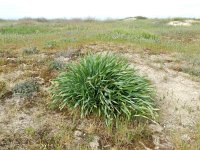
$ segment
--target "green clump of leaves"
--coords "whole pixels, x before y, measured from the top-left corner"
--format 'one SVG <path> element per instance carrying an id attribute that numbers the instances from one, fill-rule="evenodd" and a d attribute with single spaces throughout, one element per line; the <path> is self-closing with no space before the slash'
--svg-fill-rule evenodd
<path id="1" fill-rule="evenodd" d="M 39 83 L 35 80 L 37 79 L 31 78 L 30 78 L 15 85 L 12 90 L 14 95 L 18 95 L 22 97 L 30 97 L 35 96 L 33 95 L 39 91 Z"/>
<path id="2" fill-rule="evenodd" d="M 57 78 L 52 81 L 52 85 L 51 89 L 53 102 L 54 105 L 60 107 L 60 109 L 67 107 L 80 110 L 81 117 L 84 117 L 93 114 L 97 115 L 104 118 L 107 125 L 108 125 L 121 118 L 126 119 L 130 121 L 137 117 L 140 117 L 148 119 L 155 119 L 156 110 L 154 103 L 154 91 L 150 83 L 146 78 L 139 76 L 135 70 L 129 67 L 126 59 L 122 57 L 109 53 L 105 54 L 90 54 L 83 58 L 81 58 L 79 63 L 72 63 L 68 65 L 68 70 L 60 74 Z"/>

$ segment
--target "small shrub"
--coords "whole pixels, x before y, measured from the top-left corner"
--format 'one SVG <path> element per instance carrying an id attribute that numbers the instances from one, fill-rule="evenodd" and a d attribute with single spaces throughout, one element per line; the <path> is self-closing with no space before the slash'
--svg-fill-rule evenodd
<path id="1" fill-rule="evenodd" d="M 55 57 L 69 57 L 67 58 L 71 57 L 72 53 L 73 55 L 73 51 L 69 50 L 70 51 L 67 50 L 63 50 L 65 51 L 61 51 L 57 53 L 56 53 Z"/>
<path id="2" fill-rule="evenodd" d="M 56 60 L 52 61 L 49 63 L 48 69 L 51 70 L 60 70 L 64 68 L 64 64 L 62 62 L 58 61 L 54 61 Z"/>
<path id="3" fill-rule="evenodd" d="M 39 91 L 39 85 L 37 81 L 35 80 L 37 79 L 31 78 L 27 80 L 26 80 L 15 85 L 12 90 L 15 95 L 18 95 L 22 97 L 32 97 L 35 93 Z"/>
<path id="4" fill-rule="evenodd" d="M 0 49 L 0 57 L 5 58 L 10 58 L 15 56 L 15 53 L 14 55 L 12 50 L 12 52 L 8 50 Z"/>
<path id="5" fill-rule="evenodd" d="M 1 58 L 0 61 L 0 66 L 7 65 L 9 63 L 7 59 L 5 58 Z"/>
<path id="6" fill-rule="evenodd" d="M 155 35 L 147 32 L 141 32 L 143 33 L 139 33 L 141 34 L 141 38 L 148 39 L 150 39 L 155 40 L 159 38 Z"/>
<path id="7" fill-rule="evenodd" d="M 66 58 L 71 59 L 84 55 L 84 54 L 85 53 L 80 50 L 75 49 L 71 48 L 67 49 L 69 50 L 58 51 L 60 52 L 56 53 L 55 58 L 59 60 L 58 61 L 64 62 L 66 61 L 62 59 L 64 58 L 68 59 Z"/>
<path id="8" fill-rule="evenodd" d="M 29 55 L 33 54 L 37 54 L 38 52 L 38 51 L 37 47 L 31 47 L 27 48 L 24 48 L 23 50 L 23 54 Z"/>
<path id="9" fill-rule="evenodd" d="M 57 41 L 53 40 L 51 41 L 47 41 L 45 45 L 45 48 L 48 49 L 52 49 L 57 47 L 58 46 Z"/>
<path id="10" fill-rule="evenodd" d="M 60 109 L 67 107 L 74 109 L 76 108 L 80 109 L 81 117 L 84 117 L 92 114 L 96 114 L 104 118 L 107 125 L 108 125 L 117 119 L 124 118 L 128 120 L 132 120 L 136 116 L 152 119 L 154 118 L 155 112 L 153 100 L 153 89 L 150 84 L 148 80 L 143 77 L 139 76 L 134 69 L 129 68 L 126 59 L 117 56 L 109 53 L 105 54 L 96 54 L 98 55 L 91 54 L 80 60 L 80 63 L 71 63 L 68 67 L 68 71 L 62 73 L 62 74 L 52 81 L 52 85 L 51 92 L 52 92 L 53 104 L 60 107 Z"/>
<path id="11" fill-rule="evenodd" d="M 5 94 L 7 90 L 7 86 L 5 82 L 4 81 L 0 81 L 0 98 Z"/>
<path id="12" fill-rule="evenodd" d="M 182 71 L 191 75 L 195 76 L 200 77 L 200 67 L 198 66 L 191 66 L 187 65 L 189 66 L 182 66 L 181 69 Z"/>

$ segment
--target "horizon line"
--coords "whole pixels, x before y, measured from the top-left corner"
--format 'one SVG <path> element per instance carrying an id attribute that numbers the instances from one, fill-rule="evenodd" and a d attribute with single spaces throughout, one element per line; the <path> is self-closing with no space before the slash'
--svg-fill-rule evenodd
<path id="1" fill-rule="evenodd" d="M 200 19 L 200 17 L 182 17 L 178 16 L 174 17 L 175 16 L 171 17 L 170 16 L 168 17 L 153 17 L 141 16 L 119 17 L 93 17 L 89 16 L 87 17 L 57 17 L 53 18 L 45 17 L 27 17 L 11 18 L 6 18 L 0 17 L 0 20 L 10 21 L 27 20 L 35 20 L 39 19 L 44 20 L 84 20 L 82 21 L 87 20 L 94 20 L 98 21 L 115 20 L 120 20 L 132 18 L 141 19 L 141 18 L 144 19 L 178 19 L 176 18 L 183 19 Z"/>

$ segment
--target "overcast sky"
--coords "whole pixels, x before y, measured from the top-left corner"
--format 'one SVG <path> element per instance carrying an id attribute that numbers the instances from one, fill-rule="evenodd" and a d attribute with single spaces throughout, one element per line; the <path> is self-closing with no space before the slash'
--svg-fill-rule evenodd
<path id="1" fill-rule="evenodd" d="M 34 17 L 57 18 L 81 18 L 92 17 L 101 19 L 112 18 L 119 18 L 135 16 L 141 15 L 142 16 L 151 17 L 155 18 L 156 17 L 193 17 L 200 18 L 200 0 L 164 0 L 166 1 L 160 0 L 0 0 L 0 18 L 7 19 L 16 19 L 26 17 L 31 17 L 36 18 Z"/>

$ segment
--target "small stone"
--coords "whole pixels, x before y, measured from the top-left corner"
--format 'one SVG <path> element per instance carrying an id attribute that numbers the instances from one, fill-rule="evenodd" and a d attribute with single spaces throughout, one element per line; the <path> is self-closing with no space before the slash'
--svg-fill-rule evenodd
<path id="1" fill-rule="evenodd" d="M 158 124 L 151 124 L 150 123 L 149 128 L 152 133 L 162 133 L 163 129 L 163 127 L 162 127 Z"/>
<path id="2" fill-rule="evenodd" d="M 36 80 L 38 84 L 43 85 L 45 82 L 43 78 L 39 77 L 35 77 Z"/>
<path id="3" fill-rule="evenodd" d="M 181 140 L 183 140 L 185 142 L 190 142 L 191 140 L 190 136 L 187 134 L 185 134 L 181 136 Z"/>
<path id="4" fill-rule="evenodd" d="M 77 137 L 81 137 L 83 133 L 80 131 L 78 130 L 74 132 L 74 137 L 76 138 Z"/>
<path id="5" fill-rule="evenodd" d="M 82 137 L 83 133 L 81 131 L 77 130 L 74 132 L 74 141 L 75 143 L 79 143 L 82 139 Z"/>
<path id="6" fill-rule="evenodd" d="M 94 136 L 93 140 L 94 138 L 94 141 L 99 141 L 101 139 L 97 136 Z"/>
<path id="7" fill-rule="evenodd" d="M 89 143 L 91 150 L 99 150 L 100 145 L 99 142 L 100 138 L 98 136 L 94 136 L 93 141 Z"/>
<path id="8" fill-rule="evenodd" d="M 26 119 L 23 117 L 19 117 L 19 121 L 20 120 Z"/>

